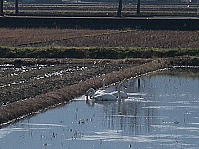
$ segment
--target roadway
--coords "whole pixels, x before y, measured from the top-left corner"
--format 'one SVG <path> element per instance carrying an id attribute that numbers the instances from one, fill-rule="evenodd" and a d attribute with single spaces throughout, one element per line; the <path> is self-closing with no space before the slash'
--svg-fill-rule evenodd
<path id="1" fill-rule="evenodd" d="M 39 16 L 2 16 L 4 17 L 0 17 L 0 27 L 12 27 L 17 28 L 15 27 L 35 28 L 39 27 L 50 28 L 79 28 L 100 29 L 123 29 L 130 28 L 141 29 L 162 30 L 199 30 L 199 17 L 174 16 L 154 16 L 132 17 L 71 17 Z"/>

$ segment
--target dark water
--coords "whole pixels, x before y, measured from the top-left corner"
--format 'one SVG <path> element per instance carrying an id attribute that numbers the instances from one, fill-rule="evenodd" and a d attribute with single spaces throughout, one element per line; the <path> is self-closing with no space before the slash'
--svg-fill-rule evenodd
<path id="1" fill-rule="evenodd" d="M 179 149 L 199 149 L 199 74 L 192 71 L 189 73 L 177 70 L 178 72 L 173 71 L 168 73 L 160 73 L 155 75 L 145 76 L 141 78 L 141 86 L 138 87 L 136 79 L 129 81 L 127 90 L 130 95 L 130 97 L 123 102 L 104 102 L 87 105 L 84 96 L 71 103 L 57 109 L 53 109 L 26 120 L 24 120 L 6 128 L 0 129 L 0 149 L 27 149 L 25 148 L 32 149 L 75 149 L 79 148 L 92 149 L 100 149 L 115 148 L 126 149 L 130 148 L 137 149 L 168 149 L 172 148 Z"/>

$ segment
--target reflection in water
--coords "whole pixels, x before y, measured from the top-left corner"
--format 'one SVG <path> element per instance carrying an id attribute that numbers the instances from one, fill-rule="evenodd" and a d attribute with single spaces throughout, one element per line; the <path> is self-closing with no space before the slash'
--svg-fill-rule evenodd
<path id="1" fill-rule="evenodd" d="M 63 107 L 53 109 L 26 120 L 19 122 L 14 125 L 0 130 L 0 148 L 7 149 L 13 148 L 17 149 L 26 148 L 32 149 L 39 148 L 47 148 L 51 149 L 58 148 L 62 149 L 69 148 L 85 148 L 89 149 L 114 148 L 139 148 L 146 149 L 150 148 L 157 149 L 168 149 L 172 148 L 179 149 L 194 149 L 199 148 L 199 134 L 199 80 L 198 73 L 189 70 L 190 76 L 181 70 L 178 70 L 179 76 L 175 71 L 171 71 L 164 73 L 158 73 L 154 75 L 146 76 L 141 77 L 139 81 L 135 79 L 129 81 L 126 90 L 130 96 L 122 102 L 113 101 L 115 102 L 106 101 L 104 102 L 96 102 L 85 104 L 85 96 L 81 97 L 75 101 Z M 110 90 L 115 90 L 115 86 L 107 89 Z"/>

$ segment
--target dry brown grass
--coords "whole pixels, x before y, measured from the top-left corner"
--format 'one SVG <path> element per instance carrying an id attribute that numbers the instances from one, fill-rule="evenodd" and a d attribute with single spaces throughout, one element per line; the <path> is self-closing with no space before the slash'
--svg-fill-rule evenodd
<path id="1" fill-rule="evenodd" d="M 65 40 L 64 41 L 56 42 L 55 44 L 60 46 L 70 46 L 74 47 L 78 46 L 80 47 L 84 46 L 88 47 L 90 46 L 115 47 L 132 47 L 163 48 L 198 48 L 199 46 L 199 32 L 197 31 L 151 31 L 131 30 L 127 30 L 126 32 L 124 31 L 121 32 L 116 34 L 111 34 L 99 36 L 92 37 L 88 37 Z"/>
<path id="2" fill-rule="evenodd" d="M 199 48 L 199 31 L 155 31 L 133 30 L 121 30 L 123 31 L 115 30 L 85 30 L 63 29 L 10 29 L 0 28 L 0 39 L 1 37 L 0 44 L 2 46 L 57 46 L 80 47 L 92 47 L 90 46 L 97 47 L 95 46 L 104 47 L 138 47 L 159 48 Z"/>
<path id="3" fill-rule="evenodd" d="M 79 37 L 80 36 L 87 34 L 94 34 L 98 33 L 109 32 L 108 30 L 83 30 L 65 29 L 12 29 L 0 28 L 0 39 L 1 37 L 0 44 L 2 46 L 14 46 L 19 45 L 24 43 L 37 42 L 44 42 L 50 41 L 63 40 L 63 38 Z"/>

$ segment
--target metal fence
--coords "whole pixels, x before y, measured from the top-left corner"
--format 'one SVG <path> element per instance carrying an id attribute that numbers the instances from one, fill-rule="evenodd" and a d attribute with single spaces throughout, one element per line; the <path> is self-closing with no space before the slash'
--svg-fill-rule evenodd
<path id="1" fill-rule="evenodd" d="M 140 15 L 147 16 L 199 16 L 199 0 L 172 0 L 174 1 L 168 0 L 145 0 L 129 1 L 119 0 L 106 2 L 100 1 L 92 1 L 88 2 L 82 1 L 76 0 L 78 1 L 66 1 L 55 3 L 50 3 L 46 0 L 45 3 L 37 3 L 37 1 L 31 0 L 30 1 L 26 0 L 20 1 L 16 0 L 12 2 L 7 1 L 3 0 L 0 0 L 0 15 L 19 15 L 36 16 L 34 15 L 43 16 L 104 16 L 102 17 L 109 16 L 122 16 L 127 17 Z"/>

